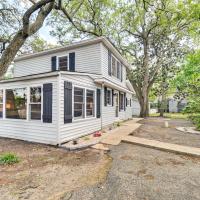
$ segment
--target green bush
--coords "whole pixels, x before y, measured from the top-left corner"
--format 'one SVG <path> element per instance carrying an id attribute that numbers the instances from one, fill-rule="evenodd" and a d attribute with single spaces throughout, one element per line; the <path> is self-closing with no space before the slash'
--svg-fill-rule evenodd
<path id="1" fill-rule="evenodd" d="M 9 153 L 5 153 L 7 154 L 0 155 L 0 165 L 8 164 L 9 165 L 16 163 L 20 162 L 19 161 L 19 159 L 15 154 Z"/>

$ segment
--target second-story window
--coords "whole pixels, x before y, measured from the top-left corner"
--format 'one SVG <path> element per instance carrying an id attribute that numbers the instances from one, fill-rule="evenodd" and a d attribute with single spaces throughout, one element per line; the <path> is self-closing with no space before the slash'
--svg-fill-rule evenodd
<path id="1" fill-rule="evenodd" d="M 68 56 L 61 56 L 63 57 L 58 57 L 58 66 L 59 70 L 67 71 L 68 67 Z"/>
<path id="2" fill-rule="evenodd" d="M 117 61 L 117 78 L 120 79 L 121 79 L 121 69 L 120 62 Z"/>
<path id="3" fill-rule="evenodd" d="M 116 77 L 117 77 L 117 71 L 116 60 L 112 55 L 112 75 Z"/>
<path id="4" fill-rule="evenodd" d="M 30 119 L 35 120 L 41 120 L 41 87 L 34 87 L 30 88 Z"/>
<path id="5" fill-rule="evenodd" d="M 0 118 L 4 117 L 3 116 L 3 90 L 0 90 Z"/>

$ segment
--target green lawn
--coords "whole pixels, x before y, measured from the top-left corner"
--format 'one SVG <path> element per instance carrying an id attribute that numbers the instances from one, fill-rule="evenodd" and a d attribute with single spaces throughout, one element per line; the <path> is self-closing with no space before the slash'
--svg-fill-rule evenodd
<path id="1" fill-rule="evenodd" d="M 164 117 L 168 118 L 177 119 L 185 119 L 189 116 L 187 114 L 177 113 L 164 113 Z M 150 117 L 159 117 L 159 113 L 153 113 L 155 114 L 150 114 Z"/>

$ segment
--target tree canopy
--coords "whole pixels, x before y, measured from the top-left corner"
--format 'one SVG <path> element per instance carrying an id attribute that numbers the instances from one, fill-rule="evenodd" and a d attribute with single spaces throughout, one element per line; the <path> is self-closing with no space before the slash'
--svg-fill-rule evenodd
<path id="1" fill-rule="evenodd" d="M 193 47 L 192 35 L 196 35 L 199 31 L 199 6 L 198 1 L 190 1 L 160 0 L 151 0 L 121 1 L 117 0 L 111 1 L 106 0 L 94 1 L 82 1 L 76 4 L 71 4 L 72 11 L 67 11 L 68 3 L 62 5 L 61 12 L 54 14 L 50 21 L 54 28 L 52 35 L 57 37 L 61 44 L 79 38 L 101 36 L 107 36 L 119 50 L 129 61 L 133 66 L 133 70 L 129 72 L 129 77 L 136 92 L 141 108 L 141 116 L 148 116 L 148 98 L 149 92 L 156 78 L 162 74 L 162 68 L 169 68 L 179 62 Z M 78 8 L 78 12 L 72 12 Z M 67 22 L 69 18 L 71 23 Z"/>
<path id="2" fill-rule="evenodd" d="M 190 116 L 194 122 L 195 123 L 197 124 L 198 129 L 200 129 L 200 50 L 199 50 L 194 53 L 188 55 L 184 64 L 183 64 L 181 72 L 176 76 L 172 83 L 173 85 L 177 90 L 175 96 L 176 99 L 186 98 L 188 102 L 188 104 L 185 110 L 185 112 L 190 114 Z"/>

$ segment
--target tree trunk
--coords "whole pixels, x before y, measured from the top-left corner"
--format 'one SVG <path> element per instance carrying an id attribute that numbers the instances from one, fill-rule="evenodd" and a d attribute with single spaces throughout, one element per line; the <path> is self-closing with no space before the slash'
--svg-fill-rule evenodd
<path id="1" fill-rule="evenodd" d="M 28 38 L 24 36 L 23 35 L 22 31 L 19 31 L 15 36 L 9 45 L 4 52 L 1 59 L 0 66 L 0 77 L 4 75 L 6 72 L 8 67 L 11 63 L 13 60 L 13 59 L 26 40 Z"/>
<path id="2" fill-rule="evenodd" d="M 143 94 L 142 97 L 137 98 L 139 99 L 140 107 L 140 117 L 148 117 L 149 115 L 149 105 L 148 92 L 145 93 L 147 94 Z"/>

